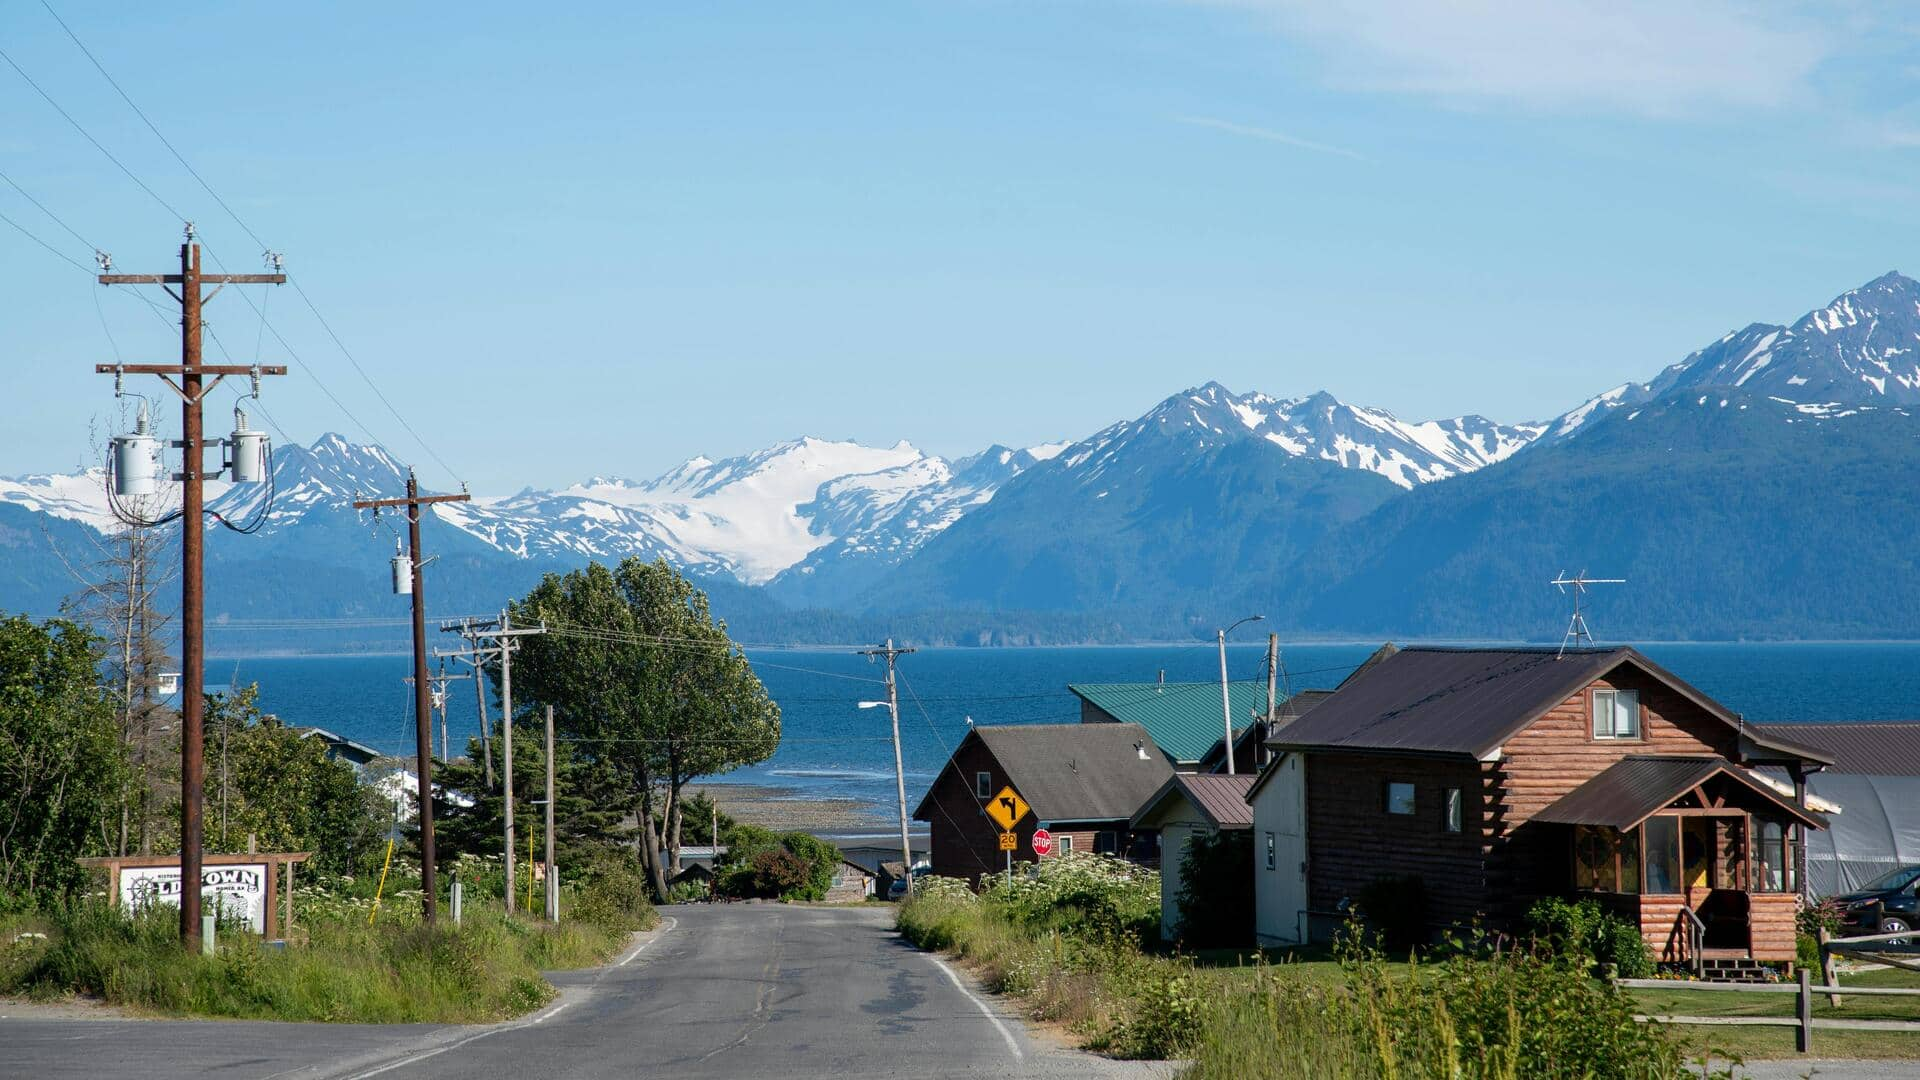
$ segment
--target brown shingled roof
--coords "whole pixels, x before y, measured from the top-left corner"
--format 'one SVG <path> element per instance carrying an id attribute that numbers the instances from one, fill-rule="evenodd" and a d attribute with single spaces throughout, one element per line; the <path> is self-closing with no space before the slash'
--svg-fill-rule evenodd
<path id="1" fill-rule="evenodd" d="M 976 739 L 986 746 L 1040 822 L 1080 822 L 1126 820 L 1173 774 L 1172 762 L 1138 723 L 1095 723 L 980 725 L 971 730 L 960 745 Z M 933 795 L 932 786 L 912 816 L 919 820 L 931 820 Z"/>

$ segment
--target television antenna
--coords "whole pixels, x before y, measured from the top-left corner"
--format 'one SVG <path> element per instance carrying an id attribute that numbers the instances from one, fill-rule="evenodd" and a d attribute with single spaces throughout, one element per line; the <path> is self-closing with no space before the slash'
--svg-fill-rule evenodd
<path id="1" fill-rule="evenodd" d="M 1571 616 L 1556 659 L 1563 657 L 1568 647 L 1592 646 L 1594 641 L 1582 610 L 1582 597 L 1588 586 L 1599 584 L 1616 584 L 1625 583 L 1626 579 L 1603 579 L 1586 577 L 1586 571 L 1582 571 L 1570 577 L 1563 571 L 1550 583 L 1563 593 L 1571 596 L 1572 604 Z"/>

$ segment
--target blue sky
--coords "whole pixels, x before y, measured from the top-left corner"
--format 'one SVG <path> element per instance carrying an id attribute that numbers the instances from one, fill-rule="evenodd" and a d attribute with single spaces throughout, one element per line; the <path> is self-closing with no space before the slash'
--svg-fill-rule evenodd
<path id="1" fill-rule="evenodd" d="M 1478 412 L 1506 421 L 1546 417 L 1752 321 L 1785 321 L 1891 268 L 1915 272 L 1920 220 L 1920 24 L 1871 3 L 1414 0 L 952 0 L 948 2 L 467 5 L 201 3 L 184 19 L 161 7 L 52 0 L 55 9 L 212 185 L 273 248 L 406 421 L 479 492 L 559 485 L 595 474 L 650 476 L 693 454 L 732 454 L 801 434 L 914 444 L 943 455 L 1081 436 L 1206 379 L 1287 396 L 1321 389 L 1413 419 Z M 94 362 L 176 355 L 163 322 L 0 224 L 0 321 L 7 373 L 0 474 L 71 468 L 89 457 L 89 425 L 111 413 L 111 387 Z M 127 272 L 166 269 L 179 224 L 0 64 L 0 169 Z M 230 270 L 258 269 L 258 248 L 167 153 L 36 1 L 0 12 L 0 47 L 167 202 L 192 216 Z M 301 370 L 267 385 L 266 409 L 286 435 L 307 442 L 324 430 L 383 441 L 435 487 L 450 483 L 287 288 L 263 301 Z M 230 352 L 250 356 L 261 334 L 253 308 L 227 294 L 208 313 Z M 3 183 L 0 211 L 82 263 L 91 252 Z M 269 334 L 260 359 L 290 360 Z"/>

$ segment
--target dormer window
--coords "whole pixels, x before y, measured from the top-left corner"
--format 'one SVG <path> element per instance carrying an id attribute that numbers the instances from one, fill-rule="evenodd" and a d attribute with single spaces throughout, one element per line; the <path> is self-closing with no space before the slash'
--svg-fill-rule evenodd
<path id="1" fill-rule="evenodd" d="M 1595 689 L 1591 694 L 1592 712 L 1592 737 L 1597 740 L 1637 740 L 1641 738 L 1641 725 L 1638 692 L 1633 690 Z"/>

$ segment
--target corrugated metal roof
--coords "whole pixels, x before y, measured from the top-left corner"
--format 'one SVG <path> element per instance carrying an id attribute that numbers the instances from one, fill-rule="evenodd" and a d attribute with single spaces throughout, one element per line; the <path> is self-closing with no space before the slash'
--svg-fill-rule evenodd
<path id="1" fill-rule="evenodd" d="M 1533 822 L 1596 825 L 1625 830 L 1633 828 L 1696 786 L 1718 775 L 1725 774 L 1761 798 L 1816 828 L 1826 828 L 1826 822 L 1817 815 L 1800 809 L 1723 758 L 1695 755 L 1636 755 L 1623 758 L 1531 817 Z"/>
<path id="2" fill-rule="evenodd" d="M 981 725 L 974 728 L 960 746 L 977 739 L 987 747 L 1039 820 L 1061 822 L 1127 820 L 1173 774 L 1173 765 L 1141 725 L 1125 723 Z M 930 820 L 932 789 L 914 812 L 915 819 Z"/>
<path id="3" fill-rule="evenodd" d="M 1178 764 L 1197 764 L 1222 739 L 1224 724 L 1219 682 L 1144 683 L 1070 684 L 1068 690 L 1122 722 L 1143 725 L 1159 747 Z M 1229 682 L 1230 708 L 1236 732 L 1244 729 L 1257 717 L 1265 717 L 1267 684 L 1263 681 L 1250 680 Z"/>
<path id="4" fill-rule="evenodd" d="M 1252 775 L 1197 774 L 1175 773 L 1134 815 L 1133 822 L 1137 827 L 1171 799 L 1181 799 L 1193 806 L 1218 829 L 1250 828 L 1252 824 L 1252 809 L 1245 799 L 1256 778 Z"/>
<path id="5" fill-rule="evenodd" d="M 1920 721 L 1893 722 L 1777 723 L 1749 725 L 1781 740 L 1804 745 L 1823 752 L 1834 759 L 1832 772 L 1868 775 L 1920 776 Z"/>
<path id="6" fill-rule="evenodd" d="M 1736 715 L 1630 647 L 1586 649 L 1408 647 L 1383 658 L 1339 687 L 1333 696 L 1275 734 L 1268 744 L 1278 748 L 1344 749 L 1380 752 L 1459 754 L 1482 757 L 1582 687 L 1627 662 L 1689 699 L 1726 725 L 1744 730 L 1751 745 L 1790 757 L 1822 759 L 1824 755 L 1797 746 L 1775 743 L 1759 725 L 1742 725 Z"/>

